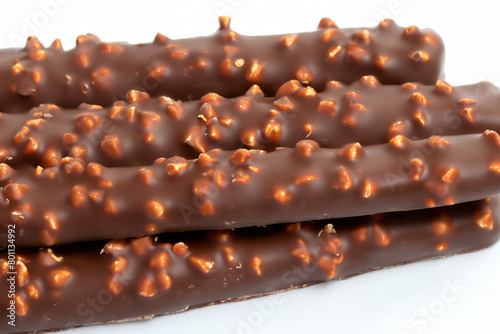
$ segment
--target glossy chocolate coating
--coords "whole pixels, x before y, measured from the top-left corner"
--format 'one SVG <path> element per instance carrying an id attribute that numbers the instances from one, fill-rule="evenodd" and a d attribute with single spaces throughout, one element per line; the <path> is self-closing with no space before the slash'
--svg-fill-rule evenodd
<path id="1" fill-rule="evenodd" d="M 366 76 L 353 84 L 345 86 L 337 82 L 329 82 L 325 90 L 318 93 L 310 87 L 304 87 L 297 81 L 286 82 L 275 97 L 264 97 L 260 89 L 254 86 L 243 97 L 227 98 L 211 93 L 196 101 L 177 102 L 165 97 L 151 98 L 146 94 L 131 90 L 127 102 L 117 102 L 111 107 L 102 109 L 98 106 L 82 104 L 78 109 L 64 109 L 51 105 L 42 105 L 25 114 L 0 114 L 0 163 L 5 162 L 14 168 L 24 165 L 51 167 L 58 165 L 62 157 L 68 156 L 110 167 L 140 166 L 152 164 L 156 158 L 178 156 L 195 159 L 199 153 L 217 148 L 232 150 L 243 147 L 272 151 L 278 147 L 294 147 L 299 140 L 310 139 L 327 148 L 338 148 L 349 143 L 358 142 L 362 145 L 382 144 L 399 134 L 415 139 L 424 139 L 434 135 L 450 135 L 480 133 L 488 129 L 500 132 L 500 120 L 497 109 L 500 104 L 500 92 L 498 88 L 486 82 L 465 86 L 453 87 L 440 80 L 435 87 L 408 83 L 401 85 L 380 85 L 373 76 Z M 117 151 L 109 151 L 110 138 L 116 139 Z"/>
<path id="2" fill-rule="evenodd" d="M 328 80 L 335 80 L 350 83 L 365 75 L 373 75 L 384 84 L 399 84 L 410 81 L 434 84 L 441 74 L 444 55 L 444 48 L 441 39 L 431 30 L 420 30 L 416 27 L 401 28 L 391 20 L 382 21 L 377 28 L 339 29 L 331 20 L 323 19 L 317 31 L 290 35 L 268 36 L 242 36 L 229 29 L 229 17 L 220 17 L 220 31 L 211 36 L 174 40 L 158 35 L 153 43 L 135 45 L 102 42 L 93 34 L 77 37 L 77 47 L 68 51 L 62 50 L 60 41 L 56 40 L 49 48 L 45 48 L 36 38 L 30 38 L 23 50 L 4 50 L 0 54 L 0 99 L 3 105 L 2 112 L 23 112 L 42 103 L 52 103 L 65 107 L 76 107 L 82 102 L 107 106 L 118 100 L 124 99 L 126 92 L 132 89 L 144 90 L 153 96 L 167 95 L 176 100 L 194 100 L 211 91 L 230 97 L 242 95 L 253 84 L 259 84 L 267 95 L 272 96 L 284 81 L 295 79 L 321 90 Z"/>
<path id="3" fill-rule="evenodd" d="M 499 237 L 497 198 L 456 205 L 448 207 L 353 218 L 246 228 L 227 231 L 196 231 L 117 241 L 88 243 L 37 249 L 17 249 L 17 272 L 16 327 L 10 327 L 5 320 L 0 323 L 0 332 L 7 333 L 66 328 L 90 324 L 149 318 L 225 301 L 233 301 L 331 280 L 341 279 L 380 268 L 480 249 L 493 244 Z M 8 272 L 7 253 L 0 254 L 0 290 L 6 297 Z M 0 299 L 0 308 L 5 312 L 9 300 L 5 297 Z"/>
<path id="4" fill-rule="evenodd" d="M 400 136 L 394 137 L 389 144 L 362 147 L 358 144 L 351 144 L 339 149 L 320 148 L 313 141 L 300 141 L 294 149 L 285 148 L 269 153 L 263 151 L 240 149 L 236 151 L 213 150 L 203 154 L 196 160 L 187 160 L 182 158 L 158 159 L 155 164 L 145 167 L 124 167 L 106 168 L 91 162 L 86 166 L 74 159 L 66 158 L 58 168 L 28 168 L 13 170 L 5 164 L 0 164 L 0 220 L 4 227 L 15 222 L 19 227 L 16 242 L 18 246 L 47 246 L 72 242 L 121 238 L 190 230 L 221 229 L 299 221 L 355 216 L 393 211 L 413 210 L 470 201 L 494 195 L 500 190 L 500 137 L 495 131 L 485 131 L 485 133 L 445 137 L 432 136 L 428 140 L 412 141 Z"/>

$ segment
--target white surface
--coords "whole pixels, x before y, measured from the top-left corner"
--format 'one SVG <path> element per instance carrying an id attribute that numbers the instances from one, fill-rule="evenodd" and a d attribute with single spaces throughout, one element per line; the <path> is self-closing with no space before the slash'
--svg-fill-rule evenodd
<path id="1" fill-rule="evenodd" d="M 447 52 L 445 72 L 447 81 L 454 85 L 488 80 L 500 85 L 500 43 L 498 39 L 498 21 L 500 17 L 500 1 L 491 0 L 475 1 L 400 1 L 396 0 L 362 1 L 263 1 L 247 0 L 153 1 L 44 0 L 40 1 L 3 1 L 0 16 L 0 47 L 22 46 L 25 35 L 36 34 L 45 45 L 60 37 L 65 48 L 72 48 L 77 35 L 92 31 L 106 41 L 126 40 L 132 43 L 151 41 L 158 30 L 172 38 L 211 34 L 218 27 L 217 18 L 219 14 L 232 15 L 232 28 L 243 34 L 272 34 L 314 30 L 321 16 L 329 16 L 341 27 L 371 26 L 384 17 L 393 17 L 399 25 L 414 25 L 434 28 L 444 39 Z M 370 334 L 457 333 L 500 333 L 500 243 L 492 248 L 481 252 L 390 269 L 363 275 L 346 281 L 324 284 L 271 297 L 210 307 L 148 321 L 117 325 L 97 326 L 65 332 L 86 334 L 107 333 L 214 333 L 366 333 Z M 441 298 L 444 289 L 455 282 L 463 288 L 454 294 L 447 293 L 446 303 Z"/>

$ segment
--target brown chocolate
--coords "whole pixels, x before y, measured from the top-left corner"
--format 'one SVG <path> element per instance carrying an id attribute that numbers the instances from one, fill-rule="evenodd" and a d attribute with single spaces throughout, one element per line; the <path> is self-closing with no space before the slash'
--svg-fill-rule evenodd
<path id="1" fill-rule="evenodd" d="M 34 37 L 29 38 L 23 50 L 4 50 L 0 55 L 0 100 L 3 106 L 1 112 L 23 112 L 42 103 L 53 103 L 65 108 L 77 107 L 81 102 L 110 106 L 114 101 L 123 99 L 126 92 L 132 89 L 144 90 L 153 96 L 167 95 L 176 100 L 194 100 L 212 91 L 228 97 L 240 96 L 253 84 L 258 84 L 268 96 L 274 95 L 282 83 L 288 80 L 295 79 L 321 90 L 330 79 L 350 83 L 365 75 L 374 75 L 383 84 L 399 84 L 410 81 L 434 84 L 441 74 L 444 55 L 444 48 L 441 39 L 431 30 L 421 30 L 414 26 L 402 28 L 387 18 L 374 28 L 339 29 L 330 19 L 322 19 L 317 31 L 304 33 L 275 36 L 243 36 L 231 30 L 229 17 L 220 17 L 220 30 L 212 36 L 172 40 L 158 33 L 153 43 L 135 45 L 102 42 L 93 34 L 78 36 L 76 48 L 64 52 L 58 39 L 47 49 Z"/>
<path id="2" fill-rule="evenodd" d="M 412 141 L 402 136 L 396 136 L 387 144 L 362 147 L 358 144 L 350 144 L 338 149 L 319 148 L 314 141 L 300 141 L 294 149 L 280 149 L 268 154 L 263 151 L 241 149 L 234 151 L 213 150 L 202 154 L 195 161 L 182 158 L 159 159 L 152 165 L 144 167 L 125 167 L 107 168 L 95 163 L 84 164 L 73 158 L 63 158 L 60 167 L 11 169 L 7 164 L 0 164 L 0 220 L 4 228 L 15 222 L 19 226 L 17 242 L 18 247 L 31 246 L 44 246 L 81 241 L 134 237 L 159 233 L 204 229 L 223 229 L 288 222 L 355 216 L 392 211 L 412 210 L 471 201 L 494 195 L 500 191 L 500 137 L 496 132 L 487 131 L 482 134 L 442 137 L 433 136 L 426 140 Z"/>
<path id="3" fill-rule="evenodd" d="M 382 144 L 401 134 L 413 139 L 424 139 L 434 135 L 452 135 L 482 132 L 487 129 L 500 131 L 500 123 L 496 109 L 500 102 L 500 92 L 497 87 L 485 82 L 467 86 L 453 87 L 441 80 L 433 87 L 408 82 L 400 86 L 382 85 L 372 76 L 366 76 L 354 84 L 345 86 L 337 82 L 329 82 L 324 91 L 318 93 L 311 87 L 303 87 L 297 80 L 283 84 L 275 97 L 263 97 L 260 88 L 254 86 L 243 97 L 225 98 L 211 92 L 198 101 L 178 102 L 166 97 L 151 98 L 145 93 L 130 90 L 127 103 L 118 101 L 111 107 L 83 104 L 77 109 L 63 109 L 53 105 L 42 105 L 33 109 L 27 114 L 0 114 L 0 163 L 5 162 L 14 168 L 27 164 L 33 166 L 56 167 L 62 158 L 67 156 L 112 167 L 151 165 L 156 158 L 178 156 L 195 159 L 198 154 L 216 148 L 232 150 L 242 147 L 272 151 L 278 147 L 294 147 L 299 140 L 312 139 L 323 147 L 338 148 L 349 143 L 358 142 L 362 145 Z"/>
<path id="4" fill-rule="evenodd" d="M 221 302 L 234 301 L 269 293 L 348 277 L 380 268 L 480 249 L 493 244 L 499 237 L 498 202 L 496 198 L 447 207 L 353 218 L 246 228 L 227 231 L 201 231 L 169 234 L 135 239 L 88 243 L 37 249 L 17 249 L 10 268 L 6 250 L 0 256 L 0 290 L 4 298 L 0 298 L 0 308 L 9 314 L 10 299 L 6 297 L 12 275 L 15 289 L 15 328 L 9 325 L 5 316 L 0 325 L 1 333 L 15 333 L 67 328 L 85 325 L 148 318 Z M 14 270 L 18 275 L 8 273 Z"/>

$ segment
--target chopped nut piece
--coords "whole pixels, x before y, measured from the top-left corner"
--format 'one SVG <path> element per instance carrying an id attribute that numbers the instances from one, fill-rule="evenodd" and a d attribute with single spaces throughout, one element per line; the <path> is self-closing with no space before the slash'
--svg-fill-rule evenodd
<path id="1" fill-rule="evenodd" d="M 257 142 L 257 136 L 256 131 L 252 130 L 247 130 L 243 132 L 240 137 L 240 141 L 245 145 L 251 148 L 255 147 L 255 146 Z"/>
<path id="2" fill-rule="evenodd" d="M 167 164 L 166 168 L 167 172 L 167 175 L 171 177 L 178 175 L 180 173 L 188 167 L 188 163 L 186 159 L 179 157 L 177 157 L 175 162 L 171 162 Z"/>
<path id="3" fill-rule="evenodd" d="M 425 167 L 423 162 L 422 161 L 422 160 L 415 158 L 416 159 L 412 159 L 411 164 L 413 168 L 413 171 L 410 176 L 413 181 L 415 181 L 415 182 L 420 180 L 424 172 Z"/>
<path id="4" fill-rule="evenodd" d="M 246 93 L 246 95 L 257 96 L 264 96 L 264 94 L 259 86 L 254 84 L 250 88 Z"/>
<path id="5" fill-rule="evenodd" d="M 329 113 L 332 117 L 335 116 L 336 112 L 336 104 L 335 100 L 331 99 L 327 99 L 329 100 L 324 100 L 319 102 L 318 107 L 318 112 L 323 113 Z"/>
<path id="6" fill-rule="evenodd" d="M 109 214 L 113 215 L 117 214 L 118 210 L 115 201 L 108 197 L 109 198 L 105 198 L 104 201 L 103 205 L 104 207 L 104 211 Z"/>
<path id="7" fill-rule="evenodd" d="M 91 75 L 92 80 L 92 84 L 97 88 L 103 90 L 107 89 L 110 87 L 111 83 L 111 72 L 110 70 L 105 68 L 94 70 Z"/>
<path id="8" fill-rule="evenodd" d="M 202 216 L 210 216 L 215 214 L 215 208 L 213 204 L 209 201 L 205 199 L 201 204 L 199 208 L 200 214 Z"/>
<path id="9" fill-rule="evenodd" d="M 138 287 L 138 292 L 141 296 L 148 297 L 152 297 L 156 295 L 158 291 L 157 291 L 152 280 L 148 278 L 146 278 L 139 282 Z"/>
<path id="10" fill-rule="evenodd" d="M 273 198 L 277 201 L 283 203 L 285 203 L 291 200 L 292 196 L 291 194 L 284 189 L 278 189 L 274 191 Z"/>
<path id="11" fill-rule="evenodd" d="M 105 245 L 101 251 L 101 255 L 103 253 L 111 254 L 114 252 L 116 252 L 124 250 L 126 246 L 126 242 L 123 240 L 113 240 L 111 241 L 110 241 Z"/>
<path id="12" fill-rule="evenodd" d="M 110 291 L 115 295 L 117 295 L 121 292 L 123 288 L 121 283 L 116 279 L 114 278 L 110 278 L 112 279 L 109 279 L 107 286 Z"/>
<path id="13" fill-rule="evenodd" d="M 128 266 L 128 264 L 127 260 L 123 257 L 118 257 L 118 259 L 114 261 L 113 262 L 111 265 L 111 271 L 116 274 L 121 274 L 125 271 Z"/>
<path id="14" fill-rule="evenodd" d="M 443 181 L 450 184 L 455 182 L 459 174 L 458 170 L 454 168 L 449 168 L 443 173 L 442 180 Z"/>
<path id="15" fill-rule="evenodd" d="M 474 215 L 475 217 L 475 221 L 479 227 L 485 229 L 492 230 L 494 225 L 493 215 L 492 211 L 490 207 L 486 207 L 485 209 L 477 211 Z"/>
<path id="16" fill-rule="evenodd" d="M 38 299 L 40 295 L 40 290 L 33 284 L 31 284 L 27 286 L 26 290 L 29 296 L 33 299 Z"/>
<path id="17" fill-rule="evenodd" d="M 155 176 L 153 171 L 146 168 L 142 168 L 138 171 L 138 175 L 140 179 L 145 185 L 149 185 L 152 184 L 154 177 Z M 167 172 L 168 170 L 168 164 L 167 166 Z"/>
<path id="18" fill-rule="evenodd" d="M 27 185 L 25 185 L 17 183 L 10 183 L 5 187 L 4 194 L 6 198 L 12 201 L 13 201 L 21 199 L 29 188 Z"/>
<path id="19" fill-rule="evenodd" d="M 126 96 L 129 103 L 141 103 L 150 99 L 150 98 L 149 94 L 135 90 L 131 90 L 129 91 L 128 91 Z"/>
<path id="20" fill-rule="evenodd" d="M 227 246 L 223 246 L 222 249 L 223 253 L 224 252 L 226 260 L 229 264 L 232 264 L 234 261 L 235 260 L 234 255 L 234 248 Z"/>
<path id="21" fill-rule="evenodd" d="M 347 54 L 352 60 L 357 61 L 361 61 L 368 53 L 366 50 L 359 46 L 353 43 L 350 43 L 347 50 Z"/>
<path id="22" fill-rule="evenodd" d="M 163 251 L 155 255 L 150 259 L 149 264 L 151 268 L 162 269 L 168 267 L 170 263 L 170 260 L 167 252 Z"/>
<path id="23" fill-rule="evenodd" d="M 286 35 L 282 37 L 280 41 L 282 45 L 289 49 L 293 44 L 297 41 L 298 37 L 297 35 Z"/>
<path id="24" fill-rule="evenodd" d="M 254 83 L 258 83 L 262 80 L 264 68 L 263 65 L 259 64 L 259 62 L 254 60 L 254 62 L 253 60 L 248 68 L 248 70 L 246 76 L 247 81 Z"/>
<path id="25" fill-rule="evenodd" d="M 144 236 L 146 237 L 136 238 L 130 241 L 130 245 L 135 254 L 141 256 L 151 249 L 153 245 L 153 241 L 151 237 L 152 236 Z"/>
<path id="26" fill-rule="evenodd" d="M 317 179 L 319 177 L 316 175 L 312 174 L 309 174 L 295 178 L 294 183 L 298 184 L 302 184 L 309 183 Z"/>
<path id="27" fill-rule="evenodd" d="M 311 260 L 312 257 L 310 252 L 305 248 L 304 242 L 300 239 L 299 240 L 299 248 L 298 248 L 293 251 L 292 250 L 292 255 L 300 259 L 305 266 L 307 266 L 310 264 Z"/>
<path id="28" fill-rule="evenodd" d="M 277 143 L 279 140 L 281 136 L 282 129 L 281 125 L 277 120 L 273 119 L 270 119 L 266 124 L 264 128 L 264 137 L 273 143 Z"/>
<path id="29" fill-rule="evenodd" d="M 214 266 L 214 262 L 210 261 L 197 257 L 193 256 L 189 257 L 189 262 L 196 268 L 202 272 L 206 274 L 208 274 L 210 271 Z"/>
<path id="30" fill-rule="evenodd" d="M 384 69 L 386 64 L 389 59 L 389 57 L 388 56 L 384 56 L 380 55 L 376 57 L 374 61 L 376 65 L 379 69 Z"/>
<path id="31" fill-rule="evenodd" d="M 380 84 L 378 80 L 372 75 L 367 75 L 369 76 L 363 76 L 361 79 L 361 83 L 368 87 L 374 87 Z"/>
<path id="32" fill-rule="evenodd" d="M 396 148 L 403 148 L 407 145 L 408 141 L 404 136 L 400 135 L 396 135 L 390 139 L 390 145 Z"/>
<path id="33" fill-rule="evenodd" d="M 101 147 L 104 152 L 110 157 L 114 159 L 118 159 L 121 158 L 122 154 L 122 150 L 119 138 L 115 136 L 107 135 L 105 135 L 104 138 L 101 143 Z"/>
<path id="34" fill-rule="evenodd" d="M 337 24 L 332 20 L 330 18 L 326 18 L 326 17 L 321 19 L 318 25 L 318 29 L 328 28 L 330 27 L 334 28 L 338 28 Z"/>
<path id="35" fill-rule="evenodd" d="M 438 79 L 435 86 L 436 91 L 438 91 L 444 93 L 449 93 L 453 92 L 454 88 L 448 83 L 443 80 L 439 79 Z"/>
<path id="36" fill-rule="evenodd" d="M 16 294 L 15 297 L 15 304 L 16 306 L 15 311 L 17 316 L 25 316 L 28 314 L 29 308 L 27 301 L 22 298 L 19 294 Z"/>
<path id="37" fill-rule="evenodd" d="M 282 111 L 289 111 L 294 108 L 294 105 L 293 104 L 287 96 L 284 96 L 274 101 L 273 103 L 276 107 L 278 109 Z"/>
<path id="38" fill-rule="evenodd" d="M 340 189 L 344 191 L 346 191 L 352 187 L 353 183 L 353 181 L 351 177 L 347 171 L 344 167 L 340 167 L 340 169 L 336 172 L 334 176 L 334 180 L 332 184 L 332 187 L 336 189 Z"/>
<path id="39" fill-rule="evenodd" d="M 17 273 L 16 277 L 16 281 L 18 285 L 20 287 L 24 285 L 28 282 L 29 278 L 29 275 L 28 270 L 25 264 L 21 261 L 17 261 L 15 267 Z"/>
<path id="40" fill-rule="evenodd" d="M 114 56 L 122 52 L 123 52 L 124 48 L 121 46 L 117 44 L 102 42 L 100 43 L 99 44 L 99 51 L 104 54 L 111 56 Z"/>
<path id="41" fill-rule="evenodd" d="M 156 280 L 159 285 L 161 289 L 166 290 L 170 288 L 172 283 L 172 281 L 169 275 L 163 272 L 161 272 L 156 274 Z"/>
<path id="42" fill-rule="evenodd" d="M 101 123 L 101 118 L 98 116 L 94 114 L 88 113 L 84 113 L 86 114 L 81 114 L 77 116 L 76 121 L 76 129 L 87 134 L 87 135 L 92 133 Z"/>
<path id="43" fill-rule="evenodd" d="M 497 162 L 493 162 L 488 165 L 488 169 L 493 173 L 497 175 L 500 175 L 500 161 L 495 161 Z"/>
<path id="44" fill-rule="evenodd" d="M 427 146 L 432 147 L 443 147 L 450 146 L 450 143 L 446 140 L 444 138 L 437 136 L 432 136 L 430 137 L 429 137 L 426 143 Z"/>
<path id="45" fill-rule="evenodd" d="M 342 50 L 342 46 L 338 45 L 338 46 L 330 48 L 328 51 L 328 58 L 332 60 L 335 60 L 339 55 Z"/>
<path id="46" fill-rule="evenodd" d="M 260 257 L 254 257 L 251 262 L 251 266 L 252 268 L 258 276 L 261 276 L 262 274 L 262 261 Z"/>
<path id="47" fill-rule="evenodd" d="M 360 242 L 364 242 L 367 240 L 368 236 L 368 228 L 363 226 L 361 227 L 359 227 L 353 231 L 353 235 L 356 240 Z"/>
<path id="48" fill-rule="evenodd" d="M 83 206 L 86 200 L 87 196 L 87 191 L 83 186 L 75 185 L 72 189 L 70 199 L 71 197 L 71 202 L 74 208 L 79 208 Z"/>
<path id="49" fill-rule="evenodd" d="M 382 227 L 378 225 L 374 225 L 376 226 L 373 226 L 373 234 L 374 232 L 375 241 L 379 246 L 383 246 L 384 247 L 389 245 L 391 241 L 390 237 L 387 231 L 382 228 Z"/>
<path id="50" fill-rule="evenodd" d="M 370 43 L 371 40 L 370 33 L 367 29 L 363 29 L 362 31 L 358 31 L 353 34 L 353 38 L 356 42 L 366 44 Z"/>
<path id="51" fill-rule="evenodd" d="M 416 93 L 412 93 L 411 98 L 411 100 L 418 104 L 426 106 L 429 106 L 429 104 L 427 100 L 424 95 L 418 92 L 414 92 Z"/>
<path id="52" fill-rule="evenodd" d="M 158 124 L 161 120 L 161 117 L 157 114 L 152 112 L 146 111 L 142 111 L 140 114 L 140 121 L 143 128 L 149 130 L 154 129 Z"/>
<path id="53" fill-rule="evenodd" d="M 486 130 L 485 132 L 484 130 L 483 136 L 487 137 L 490 140 L 495 144 L 500 147 L 500 136 L 497 132 L 490 130 Z"/>
<path id="54" fill-rule="evenodd" d="M 461 109 L 459 113 L 461 117 L 469 123 L 471 124 L 475 122 L 475 117 L 476 119 L 475 113 L 475 109 L 472 107 L 466 107 L 462 109 Z"/>
<path id="55" fill-rule="evenodd" d="M 342 262 L 343 258 L 343 255 L 338 258 L 330 258 L 326 256 L 321 256 L 317 261 L 318 265 L 323 272 L 326 276 L 327 278 L 332 279 L 335 277 L 337 270 L 337 266 Z"/>
<path id="56" fill-rule="evenodd" d="M 46 227 L 51 230 L 58 230 L 60 225 L 60 224 L 55 214 L 51 212 L 47 212 L 44 216 L 44 222 Z"/>
<path id="57" fill-rule="evenodd" d="M 72 273 L 66 270 L 53 270 L 49 272 L 49 278 L 51 282 L 51 284 L 55 287 L 62 287 L 68 283 L 72 277 Z"/>
<path id="58" fill-rule="evenodd" d="M 83 54 L 79 54 L 75 56 L 73 60 L 76 65 L 82 67 L 86 67 L 89 65 L 90 61 L 87 55 Z"/>
<path id="59" fill-rule="evenodd" d="M 353 143 L 355 144 L 350 144 L 346 145 L 340 149 L 338 156 L 345 159 L 350 160 L 354 160 L 358 159 L 363 152 L 363 150 L 362 146 L 358 143 Z"/>
<path id="60" fill-rule="evenodd" d="M 433 221 L 431 225 L 432 232 L 436 235 L 442 235 L 446 234 L 451 230 L 452 226 L 452 222 L 449 217 L 445 214 L 442 214 L 439 218 L 439 219 Z"/>
<path id="61" fill-rule="evenodd" d="M 280 87 L 277 91 L 274 98 L 278 99 L 284 96 L 288 96 L 291 95 L 301 88 L 302 86 L 300 82 L 296 80 L 289 80 Z"/>
<path id="62" fill-rule="evenodd" d="M 101 165 L 92 162 L 87 165 L 87 175 L 95 177 L 97 177 L 101 176 L 104 171 L 104 167 Z"/>
<path id="63" fill-rule="evenodd" d="M 297 155 L 303 157 L 308 157 L 318 149 L 319 149 L 319 145 L 314 141 L 310 140 L 303 140 L 299 142 L 296 145 L 294 150 Z"/>
<path id="64" fill-rule="evenodd" d="M 367 198 L 371 197 L 377 192 L 377 188 L 375 184 L 371 181 L 369 180 L 365 180 L 361 189 L 361 195 L 363 198 Z"/>
<path id="65" fill-rule="evenodd" d="M 409 56 L 410 59 L 415 62 L 418 63 L 422 62 L 423 63 L 424 63 L 430 60 L 428 59 L 430 58 L 427 52 L 423 51 L 418 51 L 411 53 Z"/>
<path id="66" fill-rule="evenodd" d="M 421 126 L 426 126 L 427 122 L 427 120 L 424 113 L 420 110 L 417 110 L 414 114 L 414 116 L 413 117 L 417 124 L 418 124 Z"/>
<path id="67" fill-rule="evenodd" d="M 199 165 L 203 168 L 206 168 L 212 166 L 217 163 L 218 163 L 218 160 L 211 155 L 206 153 L 201 153 L 198 158 L 197 163 Z"/>
<path id="68" fill-rule="evenodd" d="M 180 257 L 182 257 L 188 254 L 189 251 L 187 246 L 182 242 L 177 242 L 179 243 L 174 244 L 172 250 L 174 254 Z"/>
<path id="69" fill-rule="evenodd" d="M 437 244 L 436 243 L 435 249 L 438 251 L 442 251 L 448 248 L 449 247 L 449 243 L 447 242 L 442 242 Z"/>
<path id="70" fill-rule="evenodd" d="M 222 30 L 229 30 L 230 28 L 231 17 L 229 16 L 219 16 L 219 25 L 220 25 L 219 29 Z"/>
<path id="71" fill-rule="evenodd" d="M 150 216 L 157 219 L 164 219 L 165 217 L 165 211 L 166 211 L 163 205 L 157 201 L 155 201 L 151 200 L 146 203 L 145 208 L 146 213 Z"/>
<path id="72" fill-rule="evenodd" d="M 4 163 L 0 163 L 0 181 L 3 181 L 11 177 L 14 171 L 10 166 Z"/>
<path id="73" fill-rule="evenodd" d="M 297 80 L 303 83 L 303 84 L 307 84 L 312 82 L 314 78 L 312 73 L 311 72 L 307 67 L 303 66 L 301 66 L 296 72 L 295 76 Z"/>

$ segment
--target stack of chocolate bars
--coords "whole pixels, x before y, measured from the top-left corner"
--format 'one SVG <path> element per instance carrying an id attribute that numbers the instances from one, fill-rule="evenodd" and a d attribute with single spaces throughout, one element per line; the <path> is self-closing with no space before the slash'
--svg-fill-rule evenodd
<path id="1" fill-rule="evenodd" d="M 441 79 L 444 53 L 443 41 L 431 30 L 399 26 L 387 19 L 374 28 L 340 29 L 330 19 L 322 19 L 317 31 L 279 36 L 247 37 L 230 30 L 230 18 L 220 17 L 220 29 L 212 36 L 172 41 L 159 33 L 151 44 L 104 43 L 92 34 L 78 37 L 76 48 L 64 52 L 58 39 L 47 49 L 35 38 L 29 38 L 25 48 L 0 52 L 0 218 L 1 226 L 0 283 L 1 333 L 14 333 L 51 330 L 148 318 L 221 302 L 233 301 L 348 277 L 380 268 L 478 250 L 490 246 L 499 238 L 498 201 L 495 196 L 500 190 L 500 144 L 499 89 L 486 82 L 455 88 Z"/>

